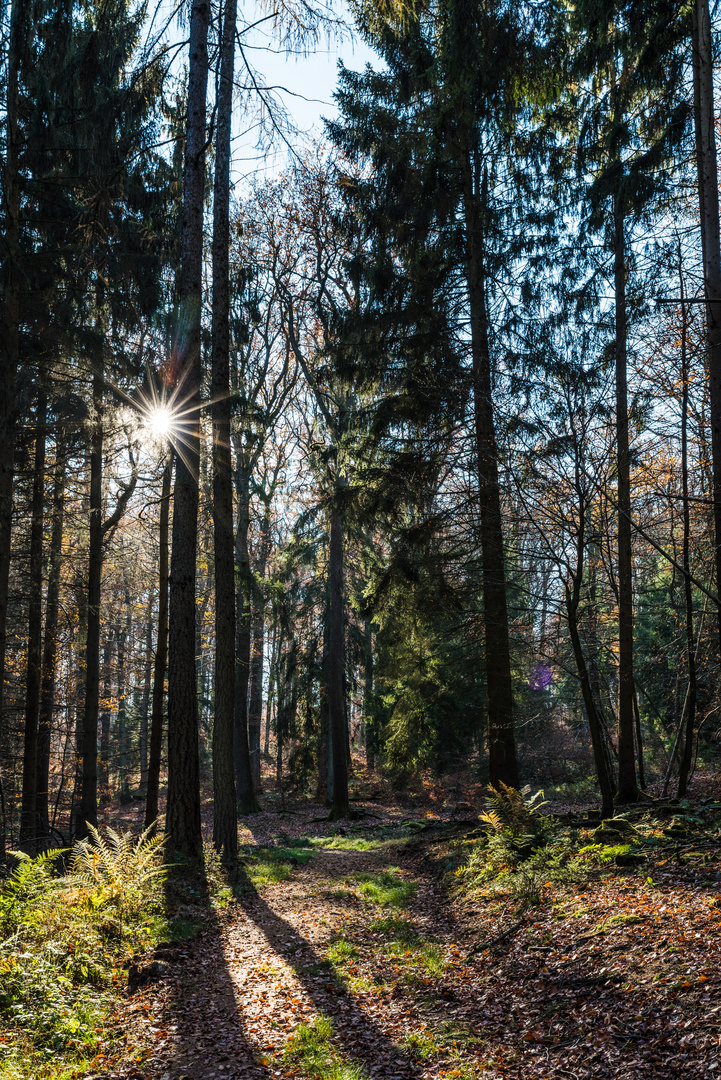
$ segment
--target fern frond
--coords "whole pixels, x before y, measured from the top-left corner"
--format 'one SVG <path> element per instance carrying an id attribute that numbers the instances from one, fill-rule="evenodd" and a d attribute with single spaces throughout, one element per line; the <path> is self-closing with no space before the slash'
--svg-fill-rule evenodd
<path id="1" fill-rule="evenodd" d="M 503 830 L 504 824 L 498 813 L 494 809 L 480 814 L 479 819 L 492 827 L 495 831 L 500 832 Z"/>

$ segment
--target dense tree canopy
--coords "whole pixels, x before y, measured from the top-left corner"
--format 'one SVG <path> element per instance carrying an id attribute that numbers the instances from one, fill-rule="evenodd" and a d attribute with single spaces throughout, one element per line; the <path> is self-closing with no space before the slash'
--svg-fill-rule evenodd
<path id="1" fill-rule="evenodd" d="M 0 762 L 3 834 L 33 847 L 51 833 L 81 837 L 107 797 L 145 797 L 152 826 L 167 777 L 168 842 L 184 857 L 201 850 L 201 785 L 212 787 L 217 850 L 235 858 L 237 817 L 257 810 L 272 748 L 278 784 L 316 792 L 336 817 L 349 815 L 349 772 L 358 754 L 399 787 L 459 766 L 494 784 L 597 777 L 604 816 L 660 775 L 684 789 L 697 755 L 714 754 L 718 724 L 718 408 L 714 274 L 719 258 L 708 171 L 717 151 L 706 127 L 713 32 L 703 0 L 691 12 L 668 3 L 576 4 L 434 0 L 408 7 L 366 1 L 353 5 L 354 26 L 378 59 L 359 73 L 341 65 L 334 118 L 314 143 L 296 141 L 285 168 L 262 180 L 245 179 L 231 161 L 236 109 L 282 129 L 266 90 L 238 80 L 236 8 L 197 0 L 188 11 L 188 67 L 181 68 L 149 4 L 12 1 L 3 17 L 2 366 L 0 465 Z M 276 14 L 278 41 L 313 43 L 335 20 L 326 10 L 288 5 Z"/>

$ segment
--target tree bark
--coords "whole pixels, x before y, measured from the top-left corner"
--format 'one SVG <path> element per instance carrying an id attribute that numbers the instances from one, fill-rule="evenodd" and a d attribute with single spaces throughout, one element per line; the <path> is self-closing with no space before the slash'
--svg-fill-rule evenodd
<path id="1" fill-rule="evenodd" d="M 154 664 L 149 747 L 148 772 L 144 829 L 154 826 L 158 817 L 158 801 L 162 746 L 164 703 L 168 637 L 169 531 L 169 516 L 173 455 L 169 449 L 162 477 L 159 524 L 158 615 L 157 638 Z"/>
<path id="2" fill-rule="evenodd" d="M 202 851 L 200 802 L 199 723 L 195 657 L 195 588 L 197 553 L 200 446 L 201 321 L 203 254 L 203 216 L 205 181 L 206 109 L 208 70 L 208 32 L 210 13 L 208 0 L 193 0 L 190 17 L 190 39 L 179 298 L 184 332 L 178 343 L 173 381 L 182 400 L 187 418 L 178 451 L 175 479 L 169 609 L 168 784 L 166 827 L 170 848 L 186 859 L 198 857 Z"/>
<path id="3" fill-rule="evenodd" d="M 64 519 L 65 481 L 66 476 L 65 445 L 62 435 L 57 435 L 56 444 L 52 507 L 52 527 L 50 545 L 42 667 L 41 691 L 39 716 L 36 785 L 36 813 L 41 835 L 49 835 L 49 773 L 51 740 L 56 686 L 60 584 Z"/>
<path id="4" fill-rule="evenodd" d="M 375 734 L 371 709 L 373 690 L 373 664 L 372 625 L 370 619 L 366 618 L 364 622 L 364 682 L 363 711 L 365 742 L 366 765 L 370 769 L 374 768 L 375 760 Z"/>
<path id="5" fill-rule="evenodd" d="M 331 509 L 330 522 L 329 563 L 328 571 L 329 609 L 328 685 L 327 689 L 329 740 L 329 772 L 330 817 L 334 819 L 347 817 L 349 810 L 348 787 L 348 769 L 346 751 L 345 668 L 345 631 L 343 585 L 343 519 L 339 508 L 335 506 Z"/>
<path id="6" fill-rule="evenodd" d="M 14 455 L 16 432 L 16 387 L 19 353 L 20 298 L 20 182 L 18 156 L 19 65 L 24 37 L 27 6 L 24 0 L 12 0 L 6 70 L 5 117 L 6 138 L 5 149 L 5 213 L 4 227 L 7 256 L 2 301 L 2 332 L 0 336 L 0 459 L 0 735 L 5 724 L 4 695 L 7 640 L 7 622 L 13 503 Z M 0 826 L 0 861 L 5 859 L 4 812 Z"/>
<path id="7" fill-rule="evenodd" d="M 686 307 L 683 301 L 683 276 L 680 271 L 682 322 L 681 353 L 682 410 L 681 423 L 682 510 L 683 514 L 683 529 L 682 556 L 684 576 L 685 623 L 688 676 L 688 691 L 686 697 L 686 712 L 683 750 L 680 757 L 678 792 L 679 799 L 686 795 L 692 763 L 697 701 L 697 685 L 694 638 L 693 597 L 690 562 L 690 512 L 688 462 L 688 428 L 689 372 L 687 345 Z"/>
<path id="8" fill-rule="evenodd" d="M 256 792 L 261 792 L 261 737 L 263 698 L 263 681 L 265 622 L 265 599 L 263 590 L 270 544 L 270 523 L 269 506 L 265 506 L 261 527 L 260 548 L 256 575 L 261 584 L 254 583 L 253 592 L 253 626 L 248 723 L 249 747 L 253 785 Z"/>
<path id="9" fill-rule="evenodd" d="M 238 810 L 241 815 L 258 812 L 258 805 L 253 788 L 248 735 L 248 692 L 251 642 L 250 617 L 251 584 L 252 580 L 248 547 L 250 479 L 247 469 L 238 456 L 236 467 L 236 490 L 238 509 L 235 545 L 235 560 L 238 577 L 236 600 L 236 677 L 234 731 L 234 752 Z"/>
<path id="10" fill-rule="evenodd" d="M 107 636 L 103 647 L 101 673 L 103 681 L 102 700 L 102 709 L 100 713 L 100 743 L 98 781 L 100 800 L 106 802 L 110 800 L 110 731 L 112 690 L 111 685 L 111 663 L 113 648 L 112 638 Z M 115 634 L 117 642 L 117 627 Z"/>
<path id="11" fill-rule="evenodd" d="M 148 607 L 145 641 L 145 659 L 143 685 L 140 712 L 139 748 L 140 766 L 140 790 L 145 795 L 147 788 L 148 758 L 148 727 L 153 661 L 153 619 L 154 595 L 151 591 Z"/>
<path id="12" fill-rule="evenodd" d="M 87 632 L 88 620 L 88 594 L 84 583 L 76 583 L 77 627 L 75 649 L 76 676 L 74 701 L 75 713 L 75 744 L 73 790 L 71 804 L 71 832 L 75 834 L 79 817 L 79 806 L 82 788 L 82 750 L 86 677 Z"/>
<path id="13" fill-rule="evenodd" d="M 42 650 L 42 592 L 45 466 L 47 414 L 47 395 L 41 384 L 37 396 L 35 447 L 31 509 L 30 543 L 28 575 L 28 636 L 24 729 L 23 773 L 20 832 L 21 842 L 39 837 L 39 823 L 36 816 L 38 731 L 40 704 Z"/>
<path id="14" fill-rule="evenodd" d="M 485 629 L 485 660 L 488 708 L 489 775 L 491 784 L 495 786 L 501 782 L 516 789 L 519 785 L 514 729 L 509 624 L 507 608 L 504 542 L 503 538 L 497 446 L 495 428 L 484 260 L 484 218 L 487 201 L 487 181 L 485 175 L 479 192 L 470 148 L 466 145 L 463 156 L 464 208 L 467 254 L 467 280 L 470 317 L 475 437 L 479 490 L 481 549 L 483 568 L 483 609 Z"/>
<path id="15" fill-rule="evenodd" d="M 99 704 L 100 606 L 103 546 L 102 494 L 103 444 L 103 373 L 96 368 L 92 381 L 93 417 L 90 446 L 90 486 L 87 607 L 87 633 L 85 655 L 85 671 L 86 677 L 81 747 L 82 769 L 81 796 L 75 835 L 82 837 L 87 835 L 86 823 L 97 826 L 97 735 Z"/>
<path id="16" fill-rule="evenodd" d="M 621 196 L 617 194 L 614 209 L 615 355 L 616 418 L 618 507 L 617 548 L 619 653 L 618 728 L 618 753 L 619 767 L 617 800 L 622 803 L 637 801 L 639 793 L 636 776 L 634 743 L 633 610 L 631 500 L 630 495 L 630 458 L 628 420 L 627 366 L 626 270 L 624 225 L 624 215 Z"/>
<path id="17" fill-rule="evenodd" d="M 713 48 L 708 0 L 695 0 L 692 12 L 692 59 L 695 133 L 704 287 L 706 302 L 706 336 L 710 407 L 716 581 L 718 593 L 721 588 L 721 246 L 719 216 L 718 168 L 715 130 Z M 721 651 L 721 605 L 717 610 L 720 655 Z"/>
<path id="18" fill-rule="evenodd" d="M 212 258 L 213 292 L 212 296 L 213 486 L 214 559 L 215 563 L 215 690 L 214 694 L 213 755 L 214 809 L 213 836 L 215 848 L 229 861 L 237 857 L 237 811 L 234 766 L 235 660 L 235 584 L 233 542 L 233 505 L 231 451 L 230 369 L 229 216 L 231 127 L 236 18 L 236 0 L 225 0 L 220 61 L 220 76 L 217 94 L 217 127 L 213 209 L 214 213 Z"/>
<path id="19" fill-rule="evenodd" d="M 117 682 L 118 705 L 117 720 L 117 729 L 119 772 L 119 794 L 121 805 L 130 801 L 129 778 L 129 751 L 127 725 L 127 651 L 132 630 L 132 608 L 129 588 L 126 583 L 124 600 L 126 609 L 125 623 L 118 631 Z"/>

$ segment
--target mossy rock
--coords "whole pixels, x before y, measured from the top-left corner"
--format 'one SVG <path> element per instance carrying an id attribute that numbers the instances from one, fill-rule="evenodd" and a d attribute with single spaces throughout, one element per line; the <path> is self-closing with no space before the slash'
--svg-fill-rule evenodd
<path id="1" fill-rule="evenodd" d="M 683 838 L 687 836 L 688 830 L 686 826 L 679 821 L 675 821 L 673 824 L 667 827 L 662 830 L 665 835 L 672 838 L 676 837 Z"/>
<path id="2" fill-rule="evenodd" d="M 621 839 L 627 839 L 637 835 L 637 831 L 631 823 L 625 818 L 613 818 L 604 820 L 594 831 L 593 836 L 594 842 L 608 844 L 618 843 Z"/>
<path id="3" fill-rule="evenodd" d="M 615 856 L 615 864 L 620 867 L 629 867 L 643 864 L 643 863 L 647 862 L 647 856 L 641 853 L 633 852 L 622 852 Z"/>

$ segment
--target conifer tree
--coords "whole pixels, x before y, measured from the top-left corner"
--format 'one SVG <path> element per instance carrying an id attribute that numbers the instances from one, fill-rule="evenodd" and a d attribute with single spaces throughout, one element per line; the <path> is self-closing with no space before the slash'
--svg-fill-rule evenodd
<path id="1" fill-rule="evenodd" d="M 685 15 L 665 0 L 648 4 L 633 0 L 625 4 L 578 0 L 574 8 L 575 24 L 580 36 L 575 68 L 589 82 L 582 94 L 582 121 L 579 136 L 579 167 L 593 176 L 588 192 L 591 227 L 606 229 L 612 251 L 615 313 L 614 354 L 616 385 L 617 546 L 619 653 L 618 730 L 618 801 L 634 801 L 638 796 L 634 743 L 634 727 L 632 517 L 628 389 L 628 332 L 627 287 L 629 255 L 628 224 L 665 188 L 674 148 L 684 133 L 687 111 L 681 87 L 683 57 L 679 47 Z"/>
<path id="2" fill-rule="evenodd" d="M 356 75 L 343 69 L 339 94 L 342 121 L 328 126 L 332 139 L 353 157 L 372 161 L 372 177 L 347 189 L 375 236 L 374 253 L 366 268 L 373 314 L 382 311 L 381 325 L 389 325 L 391 310 L 405 326 L 404 354 L 409 355 L 408 337 L 417 351 L 418 373 L 409 365 L 406 378 L 419 389 L 445 368 L 445 380 L 458 390 L 468 369 L 473 399 L 469 419 L 473 432 L 479 508 L 478 542 L 482 553 L 489 762 L 491 781 L 518 785 L 514 730 L 511 653 L 493 372 L 504 347 L 498 330 L 501 320 L 517 321 L 494 284 L 526 255 L 529 259 L 540 234 L 528 200 L 528 183 L 511 148 L 516 132 L 532 130 L 532 114 L 538 99 L 553 91 L 549 57 L 553 51 L 556 13 L 552 4 L 541 26 L 534 21 L 539 15 L 514 2 L 491 9 L 481 3 L 450 1 L 431 5 L 395 24 L 384 19 L 379 6 L 368 3 L 360 8 L 361 31 L 386 62 L 387 70 Z M 422 399 L 416 389 L 415 414 L 423 415 Z"/>

